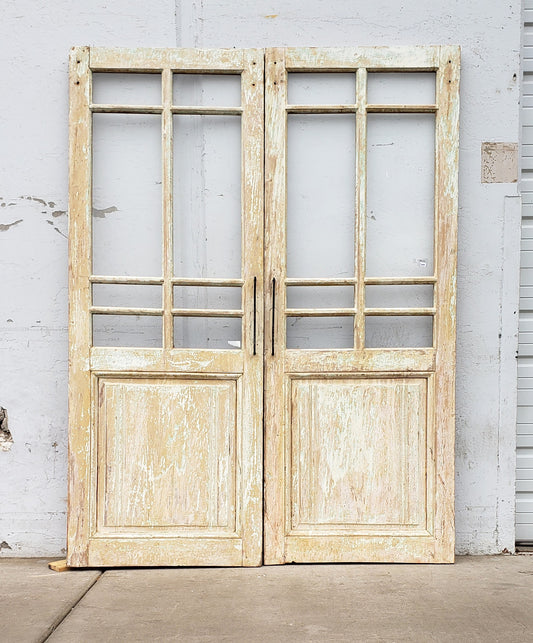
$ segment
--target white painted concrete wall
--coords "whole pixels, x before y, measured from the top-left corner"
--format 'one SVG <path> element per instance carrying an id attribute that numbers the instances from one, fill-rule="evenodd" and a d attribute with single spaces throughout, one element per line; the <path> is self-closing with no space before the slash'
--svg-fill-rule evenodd
<path id="1" fill-rule="evenodd" d="M 64 548 L 66 500 L 67 296 L 67 50 L 74 44 L 118 46 L 256 47 L 282 45 L 330 46 L 439 44 L 452 43 L 462 47 L 458 318 L 457 417 L 457 489 L 456 494 L 457 552 L 462 553 L 493 553 L 514 547 L 514 485 L 516 374 L 515 361 L 520 209 L 515 184 L 480 183 L 480 149 L 482 141 L 518 141 L 520 2 L 462 0 L 448 3 L 384 0 L 358 4 L 347 0 L 228 1 L 160 0 L 149 3 L 119 0 L 114 3 L 21 0 L 3 3 L 0 25 L 2 88 L 0 95 L 0 137 L 3 160 L 0 167 L 0 406 L 7 408 L 14 444 L 10 451 L 0 452 L 0 555 L 58 555 Z"/>

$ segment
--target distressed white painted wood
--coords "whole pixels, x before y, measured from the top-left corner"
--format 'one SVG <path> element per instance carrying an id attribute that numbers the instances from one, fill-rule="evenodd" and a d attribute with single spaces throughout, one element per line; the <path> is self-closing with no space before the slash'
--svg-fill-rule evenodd
<path id="1" fill-rule="evenodd" d="M 254 50 L 109 50 L 94 48 L 74 48 L 71 58 L 70 253 L 70 390 L 68 560 L 70 567 L 136 565 L 259 565 L 262 554 L 262 409 L 263 383 L 262 336 L 257 327 L 262 318 L 263 222 L 263 52 Z M 91 265 L 91 114 L 105 112 L 161 115 L 162 183 L 161 275 L 93 275 Z M 175 277 L 173 258 L 173 113 L 197 115 L 232 115 L 242 120 L 241 198 L 242 261 L 237 279 Z M 91 73 L 100 70 L 159 71 L 162 101 L 160 106 L 92 105 Z M 240 76 L 242 108 L 173 106 L 173 72 L 232 73 Z M 92 347 L 91 320 L 92 315 L 162 316 L 161 349 Z M 242 343 L 238 350 L 175 348 L 175 317 L 237 318 L 242 325 Z M 91 306 L 91 284 L 162 285 L 162 306 L 158 307 Z M 174 305 L 173 287 L 178 286 L 232 286 L 242 288 L 242 305 L 239 309 L 181 308 Z M 130 248 L 130 253 L 142 252 L 142 248 Z"/>
<path id="2" fill-rule="evenodd" d="M 453 485 L 455 293 L 459 52 L 457 47 L 417 47 L 411 48 L 267 49 L 265 76 L 263 50 L 147 50 L 76 49 L 71 59 L 71 317 L 70 470 L 68 564 L 74 567 L 93 565 L 259 565 L 264 541 L 265 563 L 362 561 L 449 562 L 453 560 Z M 159 114 L 162 122 L 162 276 L 91 275 L 91 112 Z M 173 263 L 173 114 L 233 115 L 242 119 L 242 264 L 239 278 L 175 277 Z M 287 171 L 287 114 L 354 115 L 356 122 L 356 184 L 353 276 L 286 276 Z M 367 114 L 435 114 L 434 274 L 421 275 L 366 276 Z M 132 71 L 162 74 L 161 105 L 94 105 L 91 96 L 91 71 Z M 242 107 L 175 107 L 172 97 L 173 72 L 188 73 L 230 73 L 241 75 Z M 91 346 L 91 314 L 119 315 L 162 317 L 161 349 Z M 367 72 L 426 71 L 436 75 L 436 104 L 367 104 Z M 357 74 L 354 104 L 288 105 L 287 73 L 337 71 Z M 242 320 L 242 345 L 233 351 L 175 347 L 174 318 L 224 318 Z M 353 317 L 354 345 L 352 349 L 286 349 L 286 320 Z M 433 322 L 433 344 L 425 348 L 367 348 L 366 319 L 426 318 Z M 91 306 L 91 284 L 162 285 L 162 307 Z M 347 308 L 287 308 L 286 286 L 352 286 L 354 303 Z M 371 307 L 366 304 L 366 286 L 411 286 L 417 284 L 433 285 L 434 303 L 423 307 Z M 177 286 L 241 287 L 243 295 L 241 308 L 177 307 L 172 290 Z M 265 367 L 265 506 L 262 485 L 263 363 Z M 263 181 L 263 131 L 266 126 L 266 143 Z M 266 226 L 263 231 L 263 187 Z"/>
<path id="3" fill-rule="evenodd" d="M 452 562 L 454 558 L 454 523 L 453 519 L 454 453 L 455 289 L 457 192 L 459 48 L 455 47 L 425 47 L 421 48 L 303 49 L 273 49 L 266 52 L 266 219 L 265 288 L 268 292 L 265 325 L 265 563 L 270 564 L 289 562 Z M 356 114 L 357 155 L 354 276 L 328 277 L 287 276 L 287 189 L 287 114 Z M 385 277 L 366 276 L 367 183 L 373 179 L 366 172 L 366 113 L 435 113 L 435 148 L 434 235 L 435 273 L 420 277 L 401 274 Z M 410 71 L 436 73 L 436 104 L 367 105 L 367 71 Z M 357 74 L 356 102 L 352 105 L 288 105 L 287 92 L 290 72 L 344 71 Z M 285 336 L 287 318 L 354 316 L 354 348 L 335 350 L 286 349 Z M 433 317 L 433 345 L 423 349 L 367 349 L 364 322 L 372 317 L 409 319 L 419 315 Z M 286 285 L 334 285 L 355 285 L 353 309 L 286 308 Z M 434 306 L 419 308 L 367 308 L 365 290 L 366 285 L 434 284 Z"/>

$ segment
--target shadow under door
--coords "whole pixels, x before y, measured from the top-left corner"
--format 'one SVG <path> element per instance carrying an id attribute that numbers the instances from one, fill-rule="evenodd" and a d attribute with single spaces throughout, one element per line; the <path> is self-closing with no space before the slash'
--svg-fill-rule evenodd
<path id="1" fill-rule="evenodd" d="M 224 50 L 74 48 L 71 53 L 69 478 L 68 561 L 69 566 L 254 565 L 293 562 L 453 562 L 453 507 L 454 372 L 459 48 L 438 47 Z"/>

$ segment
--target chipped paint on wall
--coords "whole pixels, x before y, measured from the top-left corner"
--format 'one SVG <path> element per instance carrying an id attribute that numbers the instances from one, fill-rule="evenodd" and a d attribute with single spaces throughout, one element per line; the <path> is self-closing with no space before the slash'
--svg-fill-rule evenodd
<path id="1" fill-rule="evenodd" d="M 518 143 L 490 142 L 483 142 L 481 145 L 481 179 L 482 183 L 516 183 L 518 179 Z"/>

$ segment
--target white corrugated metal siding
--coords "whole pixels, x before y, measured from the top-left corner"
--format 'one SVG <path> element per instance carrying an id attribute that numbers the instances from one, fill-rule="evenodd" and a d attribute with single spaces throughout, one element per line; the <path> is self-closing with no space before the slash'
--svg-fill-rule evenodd
<path id="1" fill-rule="evenodd" d="M 521 189 L 523 206 L 522 215 L 521 266 L 520 285 L 520 320 L 518 378 L 517 449 L 516 494 L 516 542 L 533 541 L 533 0 L 525 0 L 523 43 L 522 53 L 523 59 L 522 96 L 522 152 Z"/>

